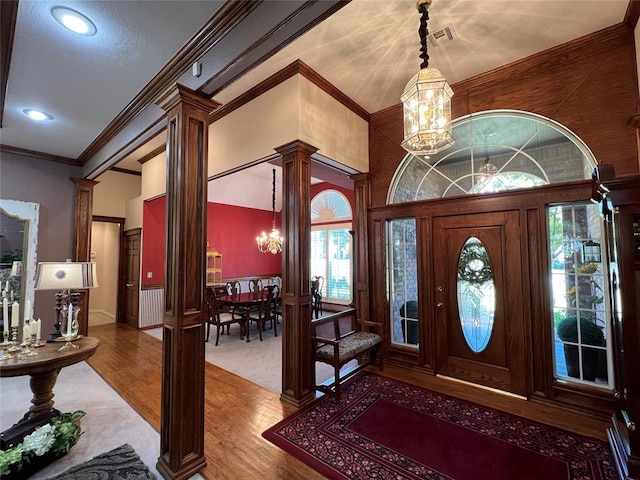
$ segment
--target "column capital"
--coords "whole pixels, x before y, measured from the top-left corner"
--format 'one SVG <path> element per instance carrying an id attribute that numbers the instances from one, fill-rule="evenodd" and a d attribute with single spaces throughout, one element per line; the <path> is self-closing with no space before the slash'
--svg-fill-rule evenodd
<path id="1" fill-rule="evenodd" d="M 181 103 L 190 105 L 193 107 L 209 111 L 210 112 L 218 108 L 221 104 L 207 97 L 180 84 L 174 84 L 160 95 L 155 103 L 168 112 Z"/>
<path id="2" fill-rule="evenodd" d="M 300 151 L 310 156 L 318 151 L 318 148 L 307 143 L 301 140 L 295 140 L 293 141 L 275 148 L 274 149 L 276 152 L 283 156 L 287 154 Z"/>

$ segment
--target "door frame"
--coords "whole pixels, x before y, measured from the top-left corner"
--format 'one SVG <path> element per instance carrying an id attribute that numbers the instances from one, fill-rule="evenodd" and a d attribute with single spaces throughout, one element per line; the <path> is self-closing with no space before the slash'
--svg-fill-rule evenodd
<path id="1" fill-rule="evenodd" d="M 116 323 L 121 322 L 121 310 L 122 308 L 121 295 L 123 272 L 123 240 L 124 224 L 126 220 L 124 217 L 116 217 L 93 215 L 92 218 L 92 222 L 114 223 L 119 224 L 118 238 L 119 238 L 117 279 L 116 280 L 117 284 L 116 307 Z"/>
<path id="2" fill-rule="evenodd" d="M 548 205 L 553 203 L 588 201 L 591 195 L 591 182 L 584 180 L 527 189 L 475 195 L 441 198 L 373 207 L 368 208 L 369 267 L 367 274 L 370 291 L 369 312 L 376 312 L 376 320 L 384 323 L 385 362 L 434 375 L 437 363 L 435 345 L 431 341 L 435 334 L 434 295 L 424 296 L 424 292 L 435 292 L 431 247 L 433 219 L 440 216 L 460 215 L 511 210 L 520 211 L 520 231 L 522 279 L 524 297 L 525 347 L 523 354 L 526 362 L 525 381 L 527 397 L 582 405 L 586 407 L 602 401 L 607 395 L 600 392 L 583 392 L 573 386 L 561 388 L 563 393 L 558 393 L 559 386 L 554 379 L 552 341 L 551 302 L 548 286 L 549 260 L 545 211 Z M 418 349 L 390 343 L 390 306 L 387 294 L 387 223 L 394 219 L 415 218 L 419 238 L 417 245 L 418 288 L 424 300 L 419 304 L 420 326 L 420 344 Z M 594 395 L 600 398 L 594 402 Z"/>
<path id="3" fill-rule="evenodd" d="M 528 337 L 524 320 L 525 304 L 521 262 L 520 213 L 517 209 L 498 212 L 487 212 L 464 215 L 440 216 L 433 219 L 432 252 L 434 282 L 432 310 L 435 320 L 436 373 L 521 395 L 528 393 L 525 378 L 526 362 L 524 354 L 526 342 Z M 483 351 L 473 353 L 460 327 L 458 268 L 460 251 L 465 241 L 472 237 L 477 238 L 487 250 L 493 274 L 492 279 L 495 286 L 495 303 L 493 324 L 488 342 Z M 426 291 L 423 296 L 430 296 L 430 292 Z"/>

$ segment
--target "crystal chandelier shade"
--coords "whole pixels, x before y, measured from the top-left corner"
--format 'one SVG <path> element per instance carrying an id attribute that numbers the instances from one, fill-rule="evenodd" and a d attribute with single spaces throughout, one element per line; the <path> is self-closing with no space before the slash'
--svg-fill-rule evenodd
<path id="1" fill-rule="evenodd" d="M 428 9 L 432 0 L 418 0 L 417 7 L 421 15 L 419 33 L 421 41 L 421 57 L 423 61 L 420 66 L 421 70 L 408 82 L 401 97 L 403 106 L 404 139 L 401 144 L 403 148 L 413 155 L 422 156 L 434 154 L 453 145 L 455 141 L 451 133 L 451 99 L 453 92 L 441 72 L 437 69 L 428 67 L 427 39 L 428 31 L 427 27 L 428 15 Z"/>
<path id="2" fill-rule="evenodd" d="M 267 236 L 267 233 L 263 231 L 261 235 L 256 238 L 257 245 L 260 252 L 265 253 L 277 254 L 281 252 L 283 239 L 276 227 L 275 202 L 275 184 L 276 178 L 275 169 L 272 169 L 272 227 L 271 231 Z"/>

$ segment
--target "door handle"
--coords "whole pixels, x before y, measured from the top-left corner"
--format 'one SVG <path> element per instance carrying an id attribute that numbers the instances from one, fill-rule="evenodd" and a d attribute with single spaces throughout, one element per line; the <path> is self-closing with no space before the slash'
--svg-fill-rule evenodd
<path id="1" fill-rule="evenodd" d="M 129 287 L 133 287 L 134 284 L 131 282 L 127 282 L 125 285 L 125 286 L 131 288 Z"/>
<path id="2" fill-rule="evenodd" d="M 436 304 L 436 307 L 440 309 L 442 309 L 444 307 L 444 303 L 440 302 Z"/>

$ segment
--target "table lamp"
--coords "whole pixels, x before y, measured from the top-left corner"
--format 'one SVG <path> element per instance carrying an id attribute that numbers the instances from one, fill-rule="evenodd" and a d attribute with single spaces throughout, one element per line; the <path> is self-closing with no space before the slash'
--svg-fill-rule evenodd
<path id="1" fill-rule="evenodd" d="M 91 262 L 72 262 L 68 260 L 64 262 L 39 262 L 38 265 L 35 286 L 35 290 L 57 290 L 56 297 L 56 317 L 54 325 L 54 331 L 48 341 L 54 341 L 61 336 L 70 337 L 78 334 L 77 316 L 79 309 L 77 304 L 80 293 L 71 291 L 98 287 L 96 264 Z"/>

